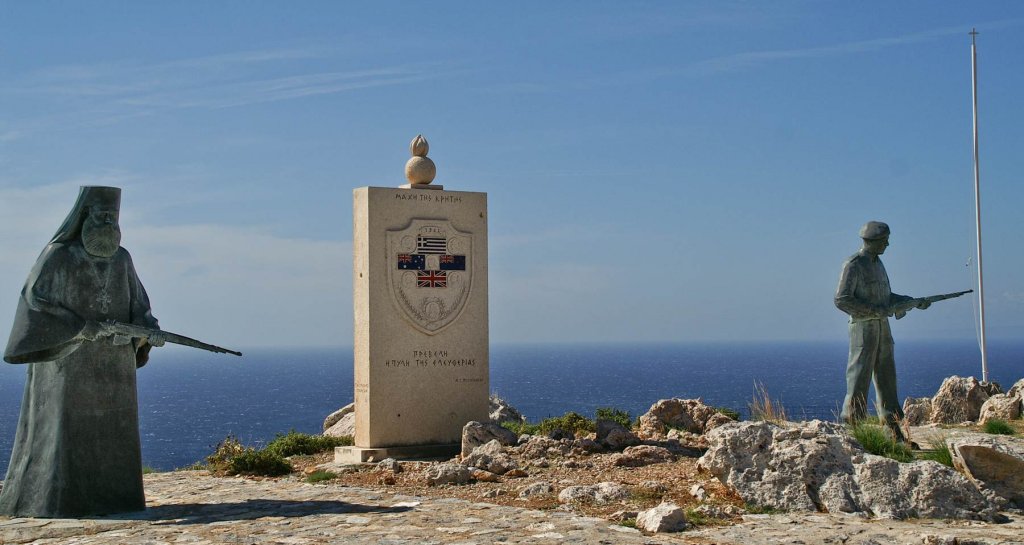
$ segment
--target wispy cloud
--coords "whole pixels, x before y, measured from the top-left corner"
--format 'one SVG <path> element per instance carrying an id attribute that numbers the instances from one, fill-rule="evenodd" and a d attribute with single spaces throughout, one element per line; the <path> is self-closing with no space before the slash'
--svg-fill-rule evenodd
<path id="1" fill-rule="evenodd" d="M 687 70 L 695 74 L 701 74 L 732 71 L 747 68 L 772 62 L 796 59 L 821 58 L 876 51 L 894 47 L 931 41 L 953 35 L 967 35 L 967 30 L 962 26 L 933 29 L 899 36 L 801 48 L 743 52 L 709 59 L 690 65 Z M 985 29 L 1020 25 L 1024 22 L 1024 18 L 981 24 L 976 28 Z"/>
<path id="2" fill-rule="evenodd" d="M 222 108 L 293 99 L 373 87 L 407 84 L 425 80 L 434 76 L 417 69 L 406 67 L 393 67 L 384 69 L 344 72 L 315 73 L 250 81 L 236 81 L 196 88 L 131 96 L 117 101 L 123 105 L 173 108 Z"/>
<path id="3" fill-rule="evenodd" d="M 19 126 L 0 132 L 0 139 L 15 139 L 25 134 L 60 127 L 79 127 L 113 123 L 174 109 L 215 109 L 297 99 L 319 95 L 334 94 L 375 87 L 407 85 L 450 74 L 448 67 L 434 63 L 386 66 L 353 66 L 341 50 L 318 48 L 235 52 L 147 64 L 129 61 L 48 67 L 0 83 L 0 94 L 12 95 L 27 101 L 46 100 L 48 113 L 21 119 Z"/>

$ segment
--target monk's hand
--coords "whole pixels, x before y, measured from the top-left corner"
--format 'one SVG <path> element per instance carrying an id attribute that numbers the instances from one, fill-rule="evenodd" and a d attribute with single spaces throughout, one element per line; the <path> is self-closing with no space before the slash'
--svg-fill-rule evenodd
<path id="1" fill-rule="evenodd" d="M 166 340 L 164 335 L 160 332 L 154 332 L 147 337 L 147 342 L 154 347 L 161 347 L 165 345 Z"/>
<path id="2" fill-rule="evenodd" d="M 919 303 L 916 306 L 917 309 L 924 310 L 930 307 L 931 303 L 927 301 L 923 301 Z"/>
<path id="3" fill-rule="evenodd" d="M 90 320 L 86 322 L 84 326 L 78 335 L 81 338 L 88 341 L 94 341 L 100 337 L 105 336 L 106 332 L 106 329 L 102 323 Z"/>

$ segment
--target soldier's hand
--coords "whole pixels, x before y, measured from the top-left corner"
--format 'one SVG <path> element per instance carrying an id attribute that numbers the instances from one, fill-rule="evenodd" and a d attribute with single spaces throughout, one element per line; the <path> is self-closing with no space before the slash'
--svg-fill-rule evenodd
<path id="1" fill-rule="evenodd" d="M 112 340 L 112 344 L 116 346 L 126 345 L 130 343 L 132 339 L 131 337 L 122 335 L 114 335 Z"/>
<path id="2" fill-rule="evenodd" d="M 899 310 L 901 311 L 897 311 L 894 315 L 895 319 L 899 320 L 905 316 L 906 316 L 907 312 L 908 311 Z"/>
<path id="3" fill-rule="evenodd" d="M 162 333 L 158 332 L 154 332 L 147 338 L 147 342 L 154 347 L 163 347 L 166 341 L 165 337 Z"/>
<path id="4" fill-rule="evenodd" d="M 927 301 L 923 301 L 919 303 L 918 303 L 916 307 L 918 309 L 924 310 L 930 307 L 931 303 Z"/>

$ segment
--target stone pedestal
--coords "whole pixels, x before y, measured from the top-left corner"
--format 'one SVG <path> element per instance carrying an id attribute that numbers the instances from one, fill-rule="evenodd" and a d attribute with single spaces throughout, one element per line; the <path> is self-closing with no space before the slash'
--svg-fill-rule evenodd
<path id="1" fill-rule="evenodd" d="M 489 374 L 487 252 L 487 210 L 485 193 L 416 189 L 366 187 L 354 190 L 354 252 L 353 271 L 355 320 L 355 447 L 338 447 L 335 456 L 336 462 L 353 463 L 392 457 L 446 456 L 458 452 L 462 426 L 470 420 L 485 421 L 488 416 Z"/>

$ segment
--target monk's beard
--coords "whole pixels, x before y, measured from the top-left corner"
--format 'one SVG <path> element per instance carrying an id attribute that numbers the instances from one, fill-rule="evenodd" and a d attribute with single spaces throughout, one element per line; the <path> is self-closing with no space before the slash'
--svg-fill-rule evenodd
<path id="1" fill-rule="evenodd" d="M 120 246 L 120 241 L 121 235 L 119 227 L 115 225 L 111 225 L 91 226 L 87 224 L 83 226 L 82 237 L 82 241 L 85 248 L 89 254 L 94 256 L 108 258 L 114 255 Z"/>

